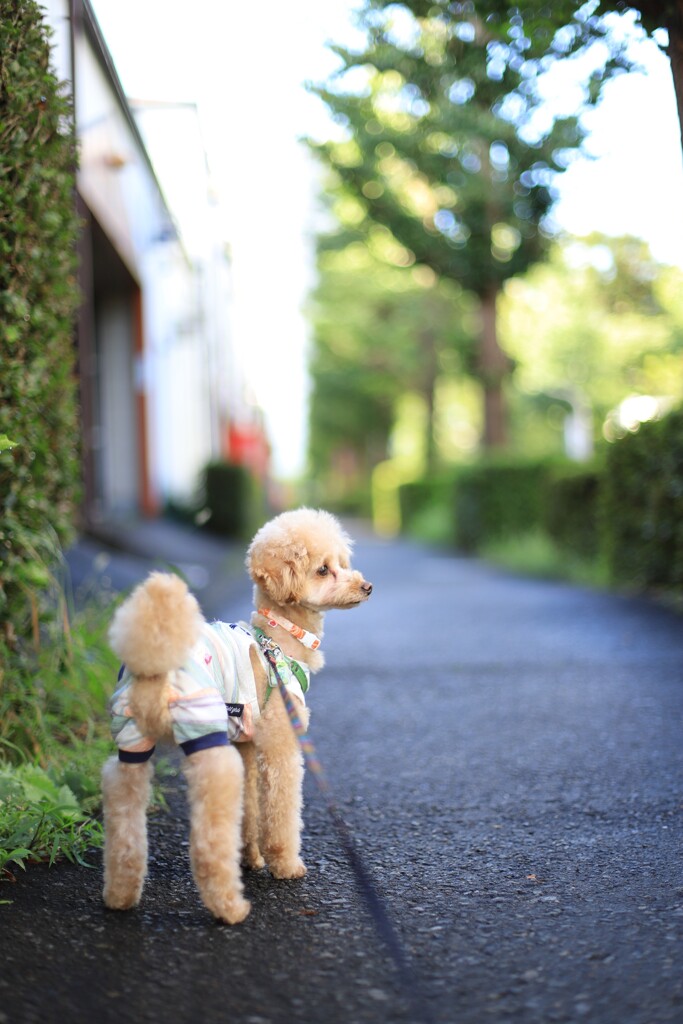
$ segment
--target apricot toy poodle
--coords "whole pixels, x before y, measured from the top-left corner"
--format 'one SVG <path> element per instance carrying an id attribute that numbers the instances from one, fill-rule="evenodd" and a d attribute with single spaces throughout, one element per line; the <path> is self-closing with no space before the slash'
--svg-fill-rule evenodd
<path id="1" fill-rule="evenodd" d="M 197 602 L 179 576 L 153 572 L 118 608 L 110 628 L 110 644 L 123 663 L 111 705 L 113 733 L 119 750 L 103 767 L 104 847 L 104 901 L 109 908 L 124 910 L 139 904 L 147 868 L 147 808 L 151 792 L 152 756 L 156 741 L 171 738 L 183 749 L 190 804 L 190 858 L 194 877 L 204 904 L 218 920 L 232 924 L 242 921 L 251 909 L 243 894 L 241 863 L 254 870 L 267 866 L 276 879 L 293 879 L 307 872 L 300 855 L 303 759 L 266 653 L 273 660 L 306 728 L 309 714 L 304 701 L 311 674 L 324 666 L 320 642 L 325 611 L 357 606 L 369 597 L 373 586 L 350 567 L 351 541 L 331 513 L 304 508 L 280 514 L 258 530 L 247 552 L 247 567 L 255 588 L 251 625 L 205 621 Z"/>

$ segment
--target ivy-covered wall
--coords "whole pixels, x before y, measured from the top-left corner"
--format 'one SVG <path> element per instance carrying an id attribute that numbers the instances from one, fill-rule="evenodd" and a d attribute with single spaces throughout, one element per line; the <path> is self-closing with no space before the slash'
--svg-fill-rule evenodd
<path id="1" fill-rule="evenodd" d="M 59 543 L 68 541 L 73 527 L 79 480 L 77 385 L 75 373 L 74 322 L 79 299 L 76 277 L 76 247 L 79 228 L 74 203 L 76 152 L 71 104 L 51 71 L 48 33 L 35 0 L 0 0 L 0 431 L 14 444 L 0 453 L 0 639 L 11 643 L 35 625 L 35 592 L 45 582 L 45 570 Z"/>

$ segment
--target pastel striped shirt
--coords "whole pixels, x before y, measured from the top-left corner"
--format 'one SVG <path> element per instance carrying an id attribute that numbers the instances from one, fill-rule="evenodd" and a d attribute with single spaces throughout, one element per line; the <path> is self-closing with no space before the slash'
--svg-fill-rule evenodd
<path id="1" fill-rule="evenodd" d="M 250 651 L 256 650 L 261 657 L 259 645 L 245 624 L 215 622 L 204 626 L 201 636 L 183 667 L 171 673 L 169 680 L 169 709 L 174 740 L 186 754 L 246 738 L 245 734 L 260 715 L 256 686 L 250 659 Z M 154 751 L 156 737 L 146 736 L 139 729 L 130 706 L 130 691 L 134 678 L 124 665 L 119 676 L 119 684 L 110 702 L 112 735 L 119 749 L 119 759 L 132 763 L 146 761 Z M 305 703 L 304 693 L 308 688 L 308 669 L 283 657 L 278 662 L 278 669 L 289 690 Z M 264 661 L 271 687 L 276 685 L 268 664 Z"/>

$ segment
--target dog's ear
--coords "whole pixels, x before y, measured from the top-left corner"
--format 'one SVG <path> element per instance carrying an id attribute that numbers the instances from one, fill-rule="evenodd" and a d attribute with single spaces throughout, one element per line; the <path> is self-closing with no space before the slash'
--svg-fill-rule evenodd
<path id="1" fill-rule="evenodd" d="M 302 544 L 288 543 L 279 545 L 263 542 L 251 546 L 248 554 L 247 565 L 251 577 L 255 583 L 259 584 L 274 602 L 281 604 L 296 603 L 300 598 L 309 567 L 309 558 L 307 550 Z"/>

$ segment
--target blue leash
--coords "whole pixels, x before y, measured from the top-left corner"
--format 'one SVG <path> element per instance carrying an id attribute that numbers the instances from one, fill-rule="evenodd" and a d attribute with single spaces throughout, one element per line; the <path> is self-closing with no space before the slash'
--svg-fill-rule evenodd
<path id="1" fill-rule="evenodd" d="M 378 935 L 383 942 L 393 961 L 404 997 L 414 1014 L 415 1024 L 433 1024 L 434 1019 L 425 998 L 415 969 L 409 962 L 382 900 L 364 864 L 352 835 L 335 802 L 330 785 L 313 743 L 302 722 L 292 698 L 279 674 L 272 651 L 264 648 L 264 653 L 274 673 L 290 722 L 299 742 L 306 764 L 317 784 L 352 869 L 360 893 L 366 904 Z"/>

